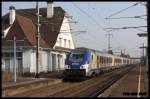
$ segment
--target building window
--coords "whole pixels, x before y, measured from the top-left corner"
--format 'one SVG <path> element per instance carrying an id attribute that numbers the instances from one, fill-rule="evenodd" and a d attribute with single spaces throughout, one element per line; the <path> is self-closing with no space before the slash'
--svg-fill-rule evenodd
<path id="1" fill-rule="evenodd" d="M 66 41 L 68 40 L 64 39 L 64 47 L 66 47 Z"/>
<path id="2" fill-rule="evenodd" d="M 2 57 L 10 57 L 10 54 L 8 53 L 2 53 Z"/>
<path id="3" fill-rule="evenodd" d="M 71 44 L 70 40 L 68 40 L 69 48 L 71 48 Z"/>
<path id="4" fill-rule="evenodd" d="M 59 45 L 62 46 L 62 38 L 59 38 Z"/>
<path id="5" fill-rule="evenodd" d="M 59 39 L 57 39 L 56 43 L 59 43 Z"/>

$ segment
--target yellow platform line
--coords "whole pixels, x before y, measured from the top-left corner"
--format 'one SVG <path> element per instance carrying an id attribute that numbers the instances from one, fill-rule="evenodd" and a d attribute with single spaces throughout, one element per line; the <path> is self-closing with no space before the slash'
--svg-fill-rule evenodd
<path id="1" fill-rule="evenodd" d="M 138 92 L 137 96 L 139 99 L 140 95 L 140 91 L 141 81 L 141 65 L 140 67 L 140 71 L 138 83 Z"/>

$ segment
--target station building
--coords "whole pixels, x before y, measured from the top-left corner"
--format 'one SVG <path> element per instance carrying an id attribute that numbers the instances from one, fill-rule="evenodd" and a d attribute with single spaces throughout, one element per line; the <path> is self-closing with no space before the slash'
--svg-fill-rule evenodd
<path id="1" fill-rule="evenodd" d="M 1 58 L 2 64 L 1 62 L 2 70 L 5 71 L 13 72 L 13 57 L 14 59 L 13 52 L 13 44 L 14 43 L 9 40 L 13 40 L 14 35 L 16 38 L 16 45 L 17 61 L 16 59 L 17 71 L 19 73 L 24 73 L 28 72 L 31 73 L 35 73 L 36 71 L 36 44 L 37 24 L 37 14 L 36 16 L 37 11 L 36 8 L 26 9 L 18 9 L 16 10 L 14 6 L 10 6 L 9 11 L 10 12 L 3 16 L 2 17 L 2 60 Z M 43 72 L 56 71 L 63 70 L 65 65 L 66 53 L 75 48 L 74 42 L 71 32 L 70 17 L 68 13 L 64 11 L 61 7 L 53 7 L 53 3 L 47 3 L 47 7 L 45 8 L 39 8 L 40 18 L 40 39 L 39 44 L 40 42 L 39 61 L 39 72 Z M 24 41 L 19 41 L 19 40 L 23 40 Z"/>

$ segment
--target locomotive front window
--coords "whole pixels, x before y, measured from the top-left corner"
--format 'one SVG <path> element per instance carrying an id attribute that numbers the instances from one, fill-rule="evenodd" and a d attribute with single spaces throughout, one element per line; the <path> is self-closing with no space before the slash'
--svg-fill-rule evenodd
<path id="1" fill-rule="evenodd" d="M 69 60 L 73 61 L 74 62 L 79 62 L 83 61 L 84 55 L 85 54 L 79 53 L 73 53 L 72 55 L 71 53 Z"/>

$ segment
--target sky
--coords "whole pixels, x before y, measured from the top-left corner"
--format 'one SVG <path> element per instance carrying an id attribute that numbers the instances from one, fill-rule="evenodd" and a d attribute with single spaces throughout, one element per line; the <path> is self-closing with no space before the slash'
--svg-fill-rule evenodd
<path id="1" fill-rule="evenodd" d="M 136 18 L 130 18 L 112 19 L 108 19 L 106 20 L 107 17 L 123 9 L 130 7 L 130 8 L 110 17 L 111 18 L 127 17 L 131 17 L 143 15 L 146 15 L 146 7 L 140 3 L 135 6 L 131 7 L 130 6 L 138 2 L 55 2 L 53 3 L 54 7 L 61 6 L 69 15 L 73 17 L 71 21 L 77 21 L 77 23 L 71 23 L 71 28 L 72 26 L 73 31 L 87 31 L 85 32 L 77 32 L 73 33 L 73 38 L 75 42 L 75 46 L 78 47 L 85 47 L 94 49 L 102 51 L 107 51 L 108 49 L 108 36 L 105 34 L 108 34 L 108 30 L 103 28 L 115 28 L 128 27 L 147 26 L 147 20 Z M 121 51 L 121 48 L 126 54 L 130 54 L 130 56 L 134 57 L 138 57 L 142 55 L 142 49 L 139 49 L 143 42 L 147 47 L 147 38 L 145 37 L 140 37 L 136 34 L 139 33 L 145 33 L 146 30 L 147 32 L 147 28 L 142 28 L 135 29 L 135 28 L 126 29 L 114 30 L 109 32 L 113 35 L 110 38 L 110 46 L 113 51 L 117 54 Z M 36 4 L 35 2 L 2 2 L 2 15 L 5 15 L 10 10 L 8 10 L 10 5 L 14 5 L 16 9 L 35 8 Z M 47 7 L 47 3 L 45 2 L 40 2 L 39 5 L 40 8 L 45 7 Z M 145 16 L 143 16 L 144 19 L 148 18 Z"/>

